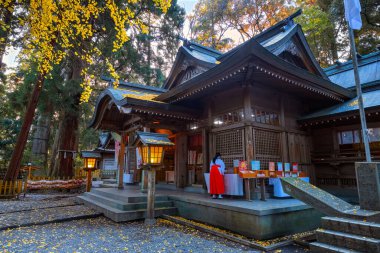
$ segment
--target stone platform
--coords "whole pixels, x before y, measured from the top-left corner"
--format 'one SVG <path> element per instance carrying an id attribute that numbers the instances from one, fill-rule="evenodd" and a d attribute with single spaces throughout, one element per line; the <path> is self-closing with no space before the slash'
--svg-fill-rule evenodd
<path id="1" fill-rule="evenodd" d="M 253 200 L 255 201 L 247 201 L 241 198 L 235 198 L 213 199 L 207 194 L 190 193 L 180 189 L 174 190 L 166 190 L 156 189 L 156 200 L 159 205 L 163 201 L 175 207 L 178 215 L 182 217 L 202 222 L 241 234 L 251 238 L 260 239 L 267 239 L 315 229 L 320 225 L 321 213 L 300 201 L 295 199 L 267 199 L 267 201 Z M 104 213 L 110 212 L 105 209 L 116 211 L 117 206 L 111 206 L 115 203 L 120 207 L 129 210 L 130 201 L 139 201 L 140 211 L 145 208 L 144 203 L 146 196 L 137 186 L 126 186 L 124 190 L 109 188 L 94 189 L 90 194 L 86 194 L 80 197 L 84 203 L 93 207 L 99 204 L 99 199 L 101 199 L 101 205 Z M 171 210 L 172 214 L 174 214 L 172 207 Z M 157 206 L 161 208 L 164 206 Z"/>

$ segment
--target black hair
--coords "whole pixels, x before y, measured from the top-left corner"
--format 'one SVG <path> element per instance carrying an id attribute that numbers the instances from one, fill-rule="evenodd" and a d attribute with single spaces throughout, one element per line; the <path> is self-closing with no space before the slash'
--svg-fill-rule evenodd
<path id="1" fill-rule="evenodd" d="M 221 154 L 218 152 L 217 152 L 214 157 L 212 161 L 213 161 L 214 165 L 218 157 L 221 157 Z"/>

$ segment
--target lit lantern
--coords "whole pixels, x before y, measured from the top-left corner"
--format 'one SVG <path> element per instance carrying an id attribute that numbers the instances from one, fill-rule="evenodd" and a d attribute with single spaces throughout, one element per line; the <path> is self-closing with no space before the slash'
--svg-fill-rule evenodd
<path id="1" fill-rule="evenodd" d="M 97 160 L 101 158 L 101 157 L 100 153 L 92 151 L 82 151 L 81 154 L 81 156 L 84 160 L 84 166 L 83 171 L 84 169 L 87 173 L 86 190 L 88 193 L 91 189 L 92 183 L 92 171 L 94 171 L 98 169 L 96 165 L 97 165 Z"/>
<path id="2" fill-rule="evenodd" d="M 88 158 L 84 158 L 85 169 L 86 168 L 92 169 L 95 168 L 97 159 L 92 157 L 86 157 Z"/>
<path id="3" fill-rule="evenodd" d="M 137 146 L 142 159 L 142 163 L 143 167 L 148 167 L 157 166 L 161 165 L 163 160 L 164 154 L 164 146 L 171 146 L 175 144 L 168 139 L 168 135 L 164 134 L 160 134 L 147 132 L 137 132 L 137 138 L 135 142 Z"/>
<path id="4" fill-rule="evenodd" d="M 162 163 L 164 155 L 164 146 L 171 146 L 175 144 L 169 140 L 168 135 L 164 134 L 153 133 L 147 132 L 137 132 L 137 137 L 134 144 L 138 147 L 142 160 L 142 168 L 148 171 L 148 185 L 147 208 L 147 213 L 145 221 L 146 224 L 151 225 L 155 223 L 154 215 L 155 195 L 155 184 L 156 170 Z"/>

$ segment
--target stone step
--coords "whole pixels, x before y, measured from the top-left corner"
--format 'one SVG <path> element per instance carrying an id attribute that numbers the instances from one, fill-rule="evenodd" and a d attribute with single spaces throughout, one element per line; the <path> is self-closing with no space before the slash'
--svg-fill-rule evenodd
<path id="1" fill-rule="evenodd" d="M 103 183 L 98 186 L 101 188 L 116 188 L 119 186 L 117 184 L 107 183 Z"/>
<path id="2" fill-rule="evenodd" d="M 107 217 L 116 222 L 132 221 L 135 220 L 144 219 L 146 216 L 146 209 L 142 209 L 130 211 L 123 211 L 106 205 L 100 202 L 91 199 L 83 195 L 76 198 L 85 205 L 90 207 L 102 213 Z M 161 207 L 159 208 L 155 208 L 155 217 L 158 217 L 164 214 L 169 215 L 177 215 L 177 207 Z"/>
<path id="3" fill-rule="evenodd" d="M 103 179 L 103 182 L 106 183 L 117 184 L 117 180 L 115 179 Z"/>
<path id="4" fill-rule="evenodd" d="M 109 198 L 116 199 L 124 202 L 131 203 L 147 202 L 147 194 L 140 193 L 142 194 L 140 195 L 128 196 L 123 194 L 123 192 L 120 192 L 120 194 L 118 194 L 114 192 L 108 192 L 93 188 L 91 191 L 92 193 Z M 156 195 L 155 200 L 158 201 L 167 201 L 169 200 L 168 196 L 164 195 Z"/>
<path id="5" fill-rule="evenodd" d="M 377 239 L 380 239 L 380 224 L 378 223 L 363 221 L 351 219 L 334 217 L 322 217 L 322 229 L 332 230 L 358 235 L 369 237 Z"/>
<path id="6" fill-rule="evenodd" d="M 360 236 L 336 231 L 320 229 L 316 231 L 317 241 L 323 243 L 335 246 L 363 252 L 369 252 L 371 253 L 376 252 L 380 252 L 380 240 L 368 237 Z"/>
<path id="7" fill-rule="evenodd" d="M 90 199 L 97 201 L 114 208 L 125 211 L 129 211 L 141 209 L 146 209 L 147 207 L 147 202 L 128 203 L 123 201 L 120 201 L 116 199 L 105 197 L 91 192 L 87 192 L 83 194 Z M 173 207 L 173 202 L 171 201 L 155 201 L 155 207 Z"/>
<path id="8" fill-rule="evenodd" d="M 313 242 L 311 243 L 310 244 L 310 248 L 311 252 L 316 253 L 360 253 L 360 251 L 356 251 L 345 248 L 334 246 L 319 242 Z"/>

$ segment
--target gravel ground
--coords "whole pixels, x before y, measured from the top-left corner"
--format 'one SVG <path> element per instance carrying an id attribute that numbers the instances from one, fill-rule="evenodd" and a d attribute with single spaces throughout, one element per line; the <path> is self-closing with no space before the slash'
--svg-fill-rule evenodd
<path id="1" fill-rule="evenodd" d="M 73 194 L 28 194 L 26 198 L 22 198 L 18 201 L 0 200 L 0 253 L 11 252 L 101 252 L 139 252 L 143 253 L 160 252 L 261 252 L 199 231 L 191 228 L 159 219 L 157 225 L 150 227 L 145 226 L 142 222 L 116 223 L 104 217 L 92 218 L 85 217 L 89 215 L 97 215 L 98 213 L 89 208 L 75 203 Z M 290 245 L 273 252 L 278 253 L 299 253 L 308 252 L 304 248 L 294 245 Z M 5 228 L 13 226 L 26 226 L 17 228 Z M 68 219 L 77 219 L 79 220 L 64 221 Z"/>
<path id="2" fill-rule="evenodd" d="M 62 206 L 75 205 L 74 199 L 75 195 L 61 195 L 63 194 L 55 195 L 43 195 L 37 194 L 39 195 L 27 195 L 25 198 L 21 197 L 20 200 L 0 200 L 0 214 L 6 213 L 23 211 L 35 209 L 54 207 L 58 206 Z"/>
<path id="3" fill-rule="evenodd" d="M 43 195 L 36 194 L 34 195 L 27 195 L 27 197 L 19 200 L 5 200 L 0 201 L 0 230 L 22 226 L 29 226 L 39 224 L 44 224 L 54 222 L 60 222 L 69 220 L 93 217 L 98 217 L 100 213 L 81 204 L 76 203 L 72 194 L 59 195 L 55 194 Z"/>
<path id="4" fill-rule="evenodd" d="M 198 231 L 190 228 L 178 225 L 173 226 L 164 221 L 160 220 L 156 226 L 148 227 L 141 222 L 117 223 L 103 217 L 90 219 L 19 228 L 0 231 L 0 248 L 5 252 L 116 252 L 142 252 L 146 253 L 153 252 L 242 252 L 260 252 Z M 303 248 L 296 246 L 289 246 L 273 252 L 287 253 L 306 252 Z"/>

